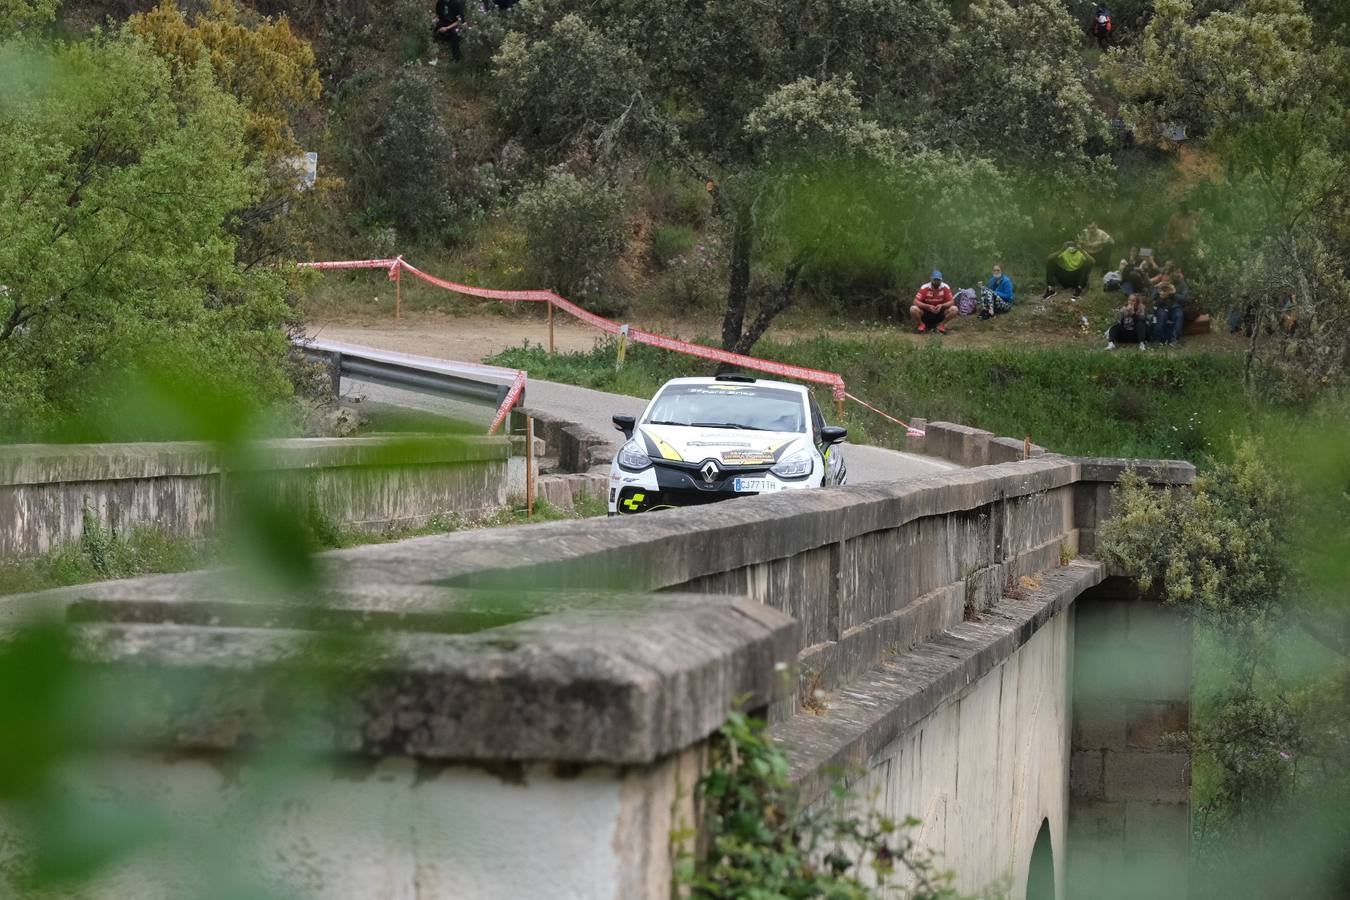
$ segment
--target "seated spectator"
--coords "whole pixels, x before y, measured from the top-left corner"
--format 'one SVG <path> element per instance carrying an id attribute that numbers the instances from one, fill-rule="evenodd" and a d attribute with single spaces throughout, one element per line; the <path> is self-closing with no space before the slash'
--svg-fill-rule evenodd
<path id="1" fill-rule="evenodd" d="M 1176 289 L 1169 280 L 1163 280 L 1154 288 L 1156 292 L 1154 310 L 1157 333 L 1156 338 L 1159 343 L 1166 345 L 1179 345 L 1184 319 L 1184 306 L 1176 296 Z"/>
<path id="2" fill-rule="evenodd" d="M 1175 289 L 1178 299 L 1183 303 L 1190 303 L 1192 299 L 1191 292 L 1183 271 L 1178 268 L 1173 268 L 1170 274 L 1170 279 Z"/>
<path id="3" fill-rule="evenodd" d="M 1062 249 L 1053 253 L 1047 258 L 1046 271 L 1047 287 L 1042 299 L 1049 299 L 1057 293 L 1057 287 L 1069 287 L 1073 289 L 1072 300 L 1076 302 L 1087 285 L 1094 259 L 1074 241 L 1065 243 Z"/>
<path id="4" fill-rule="evenodd" d="M 920 287 L 909 310 L 910 318 L 916 324 L 918 333 L 924 333 L 935 327 L 938 333 L 945 334 L 947 321 L 956 316 L 958 312 L 951 289 L 944 281 L 941 271 L 934 270 L 931 274 L 931 279 Z"/>
<path id="5" fill-rule="evenodd" d="M 1014 302 L 1014 286 L 1012 280 L 1003 271 L 1001 265 L 997 264 L 993 267 L 991 276 L 981 294 L 980 317 L 985 319 L 1010 311 Z"/>
<path id="6" fill-rule="evenodd" d="M 1146 311 L 1141 296 L 1136 293 L 1131 293 L 1126 304 L 1119 312 L 1116 321 L 1107 332 L 1108 341 L 1106 350 L 1114 350 L 1118 345 L 1132 343 L 1137 344 L 1140 350 L 1146 350 L 1147 332 Z"/>
<path id="7" fill-rule="evenodd" d="M 1098 226 L 1095 221 L 1088 224 L 1077 236 L 1077 242 L 1082 248 L 1095 257 L 1107 250 L 1114 244 L 1112 237 Z"/>
<path id="8" fill-rule="evenodd" d="M 1158 264 L 1156 257 L 1151 249 L 1145 248 L 1140 248 L 1137 263 L 1138 268 L 1151 278 L 1161 273 L 1162 269 Z"/>

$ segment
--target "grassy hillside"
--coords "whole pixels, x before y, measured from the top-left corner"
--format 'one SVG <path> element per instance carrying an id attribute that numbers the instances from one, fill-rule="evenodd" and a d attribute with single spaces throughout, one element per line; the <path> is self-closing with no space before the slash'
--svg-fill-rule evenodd
<path id="1" fill-rule="evenodd" d="M 757 348 L 763 356 L 844 373 L 851 392 L 895 416 L 949 420 L 1013 436 L 1029 435 L 1037 443 L 1068 454 L 1186 458 L 1202 462 L 1207 456 L 1227 457 L 1231 435 L 1244 434 L 1284 414 L 1243 394 L 1241 358 L 1230 354 L 1107 352 L 1076 349 L 978 348 L 951 350 L 932 342 L 914 342 L 898 335 L 871 334 L 867 339 L 813 338 L 786 345 L 766 341 Z M 696 360 L 647 347 L 630 347 L 624 367 L 616 371 L 614 345 L 602 345 L 592 352 L 550 355 L 536 346 L 514 349 L 494 357 L 496 363 L 526 369 L 533 378 L 562 381 L 622 393 L 647 395 L 669 377 L 709 373 L 709 367 Z M 904 443 L 901 429 L 849 402 L 845 421 L 855 439 L 898 447 Z M 833 409 L 826 391 L 818 396 L 824 408 Z"/>

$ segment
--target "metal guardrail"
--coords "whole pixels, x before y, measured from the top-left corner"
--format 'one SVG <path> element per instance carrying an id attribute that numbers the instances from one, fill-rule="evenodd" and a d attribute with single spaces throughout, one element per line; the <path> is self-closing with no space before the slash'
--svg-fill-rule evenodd
<path id="1" fill-rule="evenodd" d="M 506 400 L 519 373 L 515 370 L 481 364 L 458 362 L 382 350 L 375 348 L 316 338 L 296 338 L 293 343 L 311 359 L 328 365 L 335 396 L 340 393 L 340 378 L 346 377 L 394 388 L 415 391 L 477 405 L 499 409 Z M 517 406 L 525 399 L 522 391 Z"/>

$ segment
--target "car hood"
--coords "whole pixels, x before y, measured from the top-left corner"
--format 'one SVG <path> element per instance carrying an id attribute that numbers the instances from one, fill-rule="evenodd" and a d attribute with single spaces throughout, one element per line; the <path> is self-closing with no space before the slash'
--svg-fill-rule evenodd
<path id="1" fill-rule="evenodd" d="M 761 466 L 771 465 L 798 449 L 810 446 L 808 436 L 799 433 L 722 429 L 699 427 L 643 424 L 637 429 L 651 458 L 656 462 L 669 461 L 696 464 L 711 458 L 727 466 Z"/>

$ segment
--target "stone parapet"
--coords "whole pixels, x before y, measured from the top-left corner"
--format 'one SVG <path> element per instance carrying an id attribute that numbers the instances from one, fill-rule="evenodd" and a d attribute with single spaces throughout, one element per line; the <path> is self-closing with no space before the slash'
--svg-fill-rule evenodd
<path id="1" fill-rule="evenodd" d="M 512 482 L 524 480 L 512 468 L 511 441 L 504 437 L 439 435 L 267 440 L 255 443 L 226 462 L 216 445 L 202 442 L 0 446 L 0 558 L 38 556 L 80 537 L 87 512 L 108 528 L 124 532 L 135 526 L 155 526 L 174 536 L 205 538 L 229 515 L 231 480 L 244 475 L 296 503 L 313 504 L 336 523 L 374 529 L 392 526 L 418 526 L 436 515 L 483 516 L 505 507 Z"/>
<path id="2" fill-rule="evenodd" d="M 743 599 L 682 594 L 483 594 L 445 589 L 401 587 L 328 594 L 321 610 L 250 599 L 242 588 L 219 587 L 182 596 L 125 582 L 65 608 L 83 657 L 111 680 L 120 674 L 150 690 L 109 693 L 125 699 L 128 745 L 193 750 L 232 751 L 297 733 L 312 751 L 439 760 L 640 764 L 666 757 L 700 742 L 719 727 L 734 704 L 765 707 L 786 688 L 782 672 L 796 652 L 796 624 L 785 614 Z M 328 702 L 320 699 L 296 662 L 310 632 L 362 634 L 357 650 L 317 663 L 319 679 L 337 688 Z M 148 671 L 159 679 L 136 682 L 135 673 Z"/>

